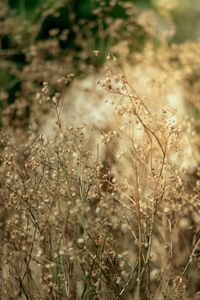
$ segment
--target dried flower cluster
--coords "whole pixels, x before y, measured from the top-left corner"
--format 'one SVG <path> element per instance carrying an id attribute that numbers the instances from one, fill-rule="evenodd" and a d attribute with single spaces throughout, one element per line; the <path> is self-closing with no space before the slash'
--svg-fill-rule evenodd
<path id="1" fill-rule="evenodd" d="M 182 138 L 180 127 L 173 122 L 170 110 L 163 110 L 160 115 L 151 111 L 147 99 L 139 96 L 131 86 L 125 74 L 115 75 L 110 70 L 103 81 L 98 84 L 112 96 L 112 106 L 115 122 L 110 129 L 91 132 L 86 125 L 65 128 L 58 122 L 58 131 L 47 138 L 30 128 L 28 141 L 20 146 L 5 134 L 1 133 L 1 239 L 5 245 L 1 249 L 1 296 L 5 299 L 64 299 L 94 298 L 105 299 L 181 299 L 188 299 L 198 294 L 199 258 L 199 180 L 194 180 L 192 184 L 173 162 L 172 153 L 179 152 Z M 43 100 L 47 97 L 55 111 L 59 111 L 59 97 L 48 98 L 49 84 L 44 83 L 42 90 Z M 92 136 L 97 133 L 104 146 L 104 152 L 94 148 L 95 140 Z"/>
<path id="2" fill-rule="evenodd" d="M 47 300 L 81 299 L 174 300 L 200 299 L 200 217 L 199 116 L 199 42 L 192 42 L 179 45 L 167 45 L 167 39 L 174 29 L 173 25 L 162 35 L 156 24 L 161 20 L 149 10 L 140 12 L 131 2 L 119 1 L 128 18 L 111 19 L 118 1 L 113 0 L 107 5 L 103 0 L 93 11 L 95 21 L 90 23 L 82 19 L 76 26 L 74 13 L 70 14 L 76 46 L 82 46 L 81 57 L 63 55 L 61 45 L 72 35 L 66 30 L 51 28 L 48 39 L 41 39 L 36 25 L 37 39 L 27 47 L 17 37 L 18 29 L 13 26 L 11 15 L 5 23 L 4 17 L 8 14 L 8 6 L 0 4 L 5 8 L 0 13 L 0 20 L 5 26 L 2 31 L 6 37 L 7 31 L 15 33 L 11 39 L 18 52 L 22 45 L 28 63 L 21 69 L 14 70 L 21 81 L 21 91 L 15 95 L 18 101 L 3 107 L 2 120 L 3 125 L 0 134 L 0 298 L 4 300 L 16 299 Z M 95 44 L 92 35 L 98 26 L 99 42 L 106 42 L 111 34 L 113 38 L 110 51 L 102 51 L 103 46 Z M 133 46 L 131 36 L 137 43 L 145 34 L 147 41 L 141 52 L 129 53 Z M 98 61 L 103 55 L 106 61 L 106 71 L 97 70 Z M 56 14 L 65 2 L 60 0 L 47 14 Z M 124 40 L 120 40 L 119 31 L 121 27 L 128 27 Z M 164 43 L 156 49 L 154 43 L 156 38 Z M 10 64 L 8 59 L 5 63 L 5 71 Z M 83 73 L 84 78 L 73 75 Z M 15 130 L 22 125 L 21 120 L 25 122 L 20 130 Z M 87 67 L 93 61 L 94 68 Z M 30 114 L 28 120 L 23 112 Z M 67 1 L 71 6 L 73 1 Z"/>

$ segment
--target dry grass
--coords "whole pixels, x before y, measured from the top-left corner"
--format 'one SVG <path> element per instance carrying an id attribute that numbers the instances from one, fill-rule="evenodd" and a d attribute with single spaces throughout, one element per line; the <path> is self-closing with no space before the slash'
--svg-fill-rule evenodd
<path id="1" fill-rule="evenodd" d="M 2 114 L 3 126 L 0 132 L 0 259 L 1 263 L 0 276 L 0 297 L 4 300 L 24 299 L 39 300 L 90 299 L 179 300 L 200 299 L 200 209 L 199 196 L 200 192 L 198 95 L 199 87 L 199 57 L 197 49 L 198 42 L 174 46 L 167 46 L 167 38 L 171 33 L 171 29 L 163 36 L 162 47 L 156 49 L 150 39 L 163 34 L 156 31 L 154 15 L 147 12 L 137 15 L 137 26 L 141 26 L 149 36 L 149 42 L 141 53 L 130 54 L 126 43 L 120 43 L 113 50 L 115 55 L 109 53 L 107 58 L 109 66 L 105 74 L 101 71 L 97 73 L 96 64 L 90 73 L 85 62 L 82 67 L 90 82 L 100 75 L 101 79 L 96 87 L 88 94 L 83 93 L 81 79 L 71 83 L 74 79 L 72 57 L 62 64 L 63 57 L 59 56 L 58 38 L 39 43 L 29 52 L 34 54 L 21 74 L 22 86 L 22 93 L 18 96 L 21 100 L 6 108 Z M 9 125 L 14 110 L 17 122 L 22 118 L 26 97 L 30 97 L 31 116 L 27 125 L 19 130 L 15 123 Z M 48 111 L 50 106 L 54 113 L 53 121 L 56 127 L 46 136 L 41 128 L 41 120 L 45 119 L 43 112 Z M 42 58 L 43 51 L 47 51 L 54 42 L 52 62 Z M 76 100 L 83 104 L 89 96 L 84 116 L 79 107 L 68 101 Z M 170 105 L 170 99 L 176 99 L 177 112 Z M 67 77 L 62 68 L 69 64 L 70 68 Z M 43 82 L 42 87 L 36 84 L 38 75 Z M 82 55 L 88 57 L 86 42 Z M 93 59 L 102 53 L 96 50 L 92 55 Z M 196 112 L 191 119 L 188 107 Z M 105 6 L 95 13 L 103 14 Z M 98 110 L 90 112 L 95 106 Z M 65 114 L 66 107 L 71 109 Z M 63 117 L 70 121 L 64 122 Z M 103 113 L 104 106 L 107 114 Z M 122 24 L 112 23 L 116 26 Z M 144 86 L 144 80 L 148 79 Z"/>
<path id="2" fill-rule="evenodd" d="M 1 294 L 4 299 L 162 299 L 198 299 L 199 257 L 199 181 L 188 177 L 170 160 L 170 153 L 180 151 L 179 144 L 182 137 L 180 129 L 170 122 L 165 110 L 162 115 L 153 114 L 141 97 L 137 96 L 125 76 L 114 76 L 110 74 L 100 85 L 115 97 L 114 111 L 116 122 L 112 129 L 101 134 L 102 142 L 105 146 L 105 153 L 94 149 L 93 140 L 87 126 L 63 128 L 59 118 L 59 102 L 52 97 L 52 104 L 58 118 L 58 131 L 47 140 L 34 129 L 30 129 L 28 140 L 20 146 L 6 135 L 2 133 L 1 142 L 1 238 L 4 245 L 1 249 L 2 270 L 1 275 Z M 44 97 L 48 97 L 48 87 L 45 83 L 43 90 Z M 190 177 L 199 176 L 191 173 Z"/>

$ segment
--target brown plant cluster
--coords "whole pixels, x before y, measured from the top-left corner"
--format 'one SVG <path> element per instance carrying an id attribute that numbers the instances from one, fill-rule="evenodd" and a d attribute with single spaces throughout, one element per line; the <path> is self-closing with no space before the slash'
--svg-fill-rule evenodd
<path id="1" fill-rule="evenodd" d="M 166 110 L 161 116 L 152 114 L 145 102 L 131 88 L 125 75 L 117 76 L 109 72 L 105 80 L 99 83 L 102 88 L 115 95 L 114 113 L 116 121 L 115 129 L 102 132 L 100 137 L 106 150 L 101 152 L 98 146 L 94 152 L 92 134 L 86 125 L 63 128 L 59 120 L 59 102 L 52 98 L 52 106 L 56 110 L 58 130 L 47 139 L 34 128 L 30 128 L 28 141 L 20 145 L 5 133 L 1 132 L 1 239 L 4 245 L 1 249 L 1 295 L 6 299 L 86 299 L 94 298 L 103 299 L 181 299 L 191 299 L 195 296 L 198 300 L 199 282 L 199 180 L 189 180 L 170 159 L 170 151 L 180 151 L 178 143 L 181 138 L 180 129 L 168 122 Z M 48 86 L 45 82 L 41 92 L 48 98 Z M 119 156 L 117 145 L 122 145 Z M 198 178 L 199 170 L 196 175 L 189 175 Z"/>
<path id="2" fill-rule="evenodd" d="M 30 122 L 38 122 L 40 118 L 38 114 L 38 108 L 35 97 L 44 82 L 49 82 L 53 94 L 60 91 L 60 86 L 57 79 L 75 71 L 76 75 L 85 74 L 85 69 L 98 69 L 102 64 L 105 59 L 105 51 L 99 58 L 95 58 L 92 54 L 94 49 L 107 50 L 118 42 L 123 35 L 123 40 L 127 41 L 129 51 L 136 50 L 140 50 L 147 39 L 156 39 L 158 23 L 158 19 L 155 13 L 147 11 L 145 15 L 140 17 L 140 11 L 136 5 L 131 1 L 108 1 L 108 3 L 100 0 L 98 6 L 92 4 L 91 18 L 77 17 L 76 13 L 78 5 L 75 0 L 61 0 L 51 4 L 48 8 L 48 3 L 40 8 L 40 11 L 34 11 L 37 22 L 25 20 L 20 16 L 16 17 L 6 1 L 0 4 L 1 13 L 0 18 L 1 58 L 0 65 L 4 75 L 3 86 L 0 91 L 1 101 L 1 123 L 5 126 L 13 126 L 18 130 L 28 126 Z M 64 26 L 58 22 L 59 16 L 65 20 Z M 116 8 L 120 10 L 121 14 L 116 18 L 115 13 Z M 43 113 L 47 111 L 47 107 L 43 107 Z M 8 81 L 10 76 L 12 78 L 11 85 Z M 46 24 L 51 21 L 50 29 Z M 151 27 L 147 26 L 147 22 L 152 23 Z"/>
<path id="3" fill-rule="evenodd" d="M 50 34 L 52 38 L 44 41 L 36 41 L 26 48 L 28 63 L 22 70 L 15 70 L 21 79 L 22 87 L 17 96 L 17 101 L 3 107 L 2 120 L 3 125 L 0 132 L 0 298 L 4 300 L 26 299 L 35 300 L 93 299 L 156 300 L 200 300 L 200 213 L 199 119 L 199 42 L 189 42 L 178 45 L 168 45 L 168 39 L 174 29 L 172 24 L 164 34 L 156 26 L 159 18 L 150 11 L 138 12 L 131 3 L 123 3 L 129 14 L 127 34 L 121 42 L 117 33 L 122 24 L 120 20 L 113 21 L 107 18 L 109 30 L 105 33 L 99 20 L 99 34 L 102 41 L 113 32 L 117 36 L 109 52 L 89 47 L 87 42 L 93 39 L 74 25 L 78 46 L 84 41 L 80 60 L 74 61 L 73 55 L 61 55 L 60 39 L 67 39 L 68 33 L 51 30 Z M 133 44 L 128 42 L 132 33 L 142 28 L 148 36 L 146 44 L 140 52 L 131 51 Z M 94 11 L 100 21 L 118 1 L 110 1 L 110 7 L 103 4 Z M 97 58 L 105 56 L 104 70 L 97 68 Z M 17 28 L 10 26 L 11 15 L 2 31 L 11 30 L 14 34 Z M 29 118 L 22 113 L 25 107 L 31 108 Z M 160 40 L 160 47 L 155 47 L 155 37 Z M 1 17 L 9 13 L 4 6 Z M 22 45 L 22 41 L 14 40 L 15 46 Z M 165 21 L 171 25 L 169 15 Z M 136 21 L 132 22 L 132 16 L 137 16 Z M 140 40 L 136 33 L 134 41 Z M 5 60 L 5 71 L 9 63 Z M 81 64 L 77 69 L 76 62 Z M 89 58 L 92 62 L 89 68 Z"/>

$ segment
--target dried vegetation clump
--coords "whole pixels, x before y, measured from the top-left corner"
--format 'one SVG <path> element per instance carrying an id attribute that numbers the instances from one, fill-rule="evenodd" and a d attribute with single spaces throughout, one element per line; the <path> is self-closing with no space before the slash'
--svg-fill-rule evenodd
<path id="1" fill-rule="evenodd" d="M 111 130 L 94 132 L 85 125 L 77 127 L 63 127 L 58 115 L 58 130 L 47 139 L 33 128 L 29 130 L 27 142 L 19 145 L 4 133 L 1 137 L 1 238 L 5 245 L 1 249 L 2 270 L 1 275 L 1 291 L 2 297 L 14 299 L 21 297 L 27 299 L 85 299 L 96 297 L 100 299 L 142 299 L 146 298 L 163 299 L 192 299 L 199 291 L 199 214 L 199 171 L 188 178 L 179 167 L 179 159 L 173 162 L 172 153 L 180 153 L 182 136 L 187 135 L 171 121 L 171 111 L 165 110 L 161 115 L 150 112 L 146 102 L 131 88 L 125 75 L 115 76 L 109 73 L 105 80 L 98 84 L 114 96 L 113 112 L 116 122 Z M 95 139 L 91 136 L 99 134 L 104 146 L 104 151 L 99 147 L 94 148 Z M 59 113 L 59 102 L 53 101 L 53 108 Z M 45 95 L 49 91 L 46 83 L 42 89 Z"/>
<path id="2" fill-rule="evenodd" d="M 37 59 L 42 67 L 46 63 L 37 52 L 39 43 L 34 44 L 34 60 L 23 69 L 22 74 L 29 74 L 29 78 L 22 77 L 22 86 L 29 86 L 32 92 L 24 92 L 25 96 L 35 97 L 35 102 L 30 105 L 32 113 L 28 121 L 29 127 L 19 131 L 16 139 L 16 129 L 9 125 L 10 111 L 19 101 L 6 109 L 2 115 L 4 123 L 9 127 L 0 130 L 0 236 L 1 240 L 0 255 L 1 266 L 0 275 L 0 299 L 103 299 L 132 299 L 179 300 L 200 299 L 200 207 L 199 198 L 200 192 L 198 94 L 198 82 L 199 59 L 195 42 L 177 46 L 168 46 L 166 38 L 171 32 L 171 28 L 167 33 L 162 45 L 156 50 L 150 38 L 158 35 L 153 22 L 157 20 L 149 11 L 138 16 L 137 21 L 149 34 L 149 41 L 141 53 L 130 53 L 130 45 L 119 42 L 107 55 L 106 71 L 97 72 L 96 65 L 84 75 L 84 79 L 74 77 L 72 61 L 68 75 L 59 73 L 58 69 L 52 74 L 49 69 L 41 79 L 33 71 Z M 91 60 L 101 56 L 101 51 L 95 49 Z M 101 16 L 107 7 L 102 7 L 95 13 Z M 43 112 L 51 109 L 54 113 L 44 116 Z M 90 57 L 85 47 L 82 55 Z M 56 32 L 51 32 L 57 42 Z"/>
<path id="3" fill-rule="evenodd" d="M 0 91 L 1 100 L 0 104 L 2 108 L 1 113 L 1 122 L 3 126 L 13 125 L 18 132 L 21 128 L 28 127 L 30 122 L 38 122 L 40 118 L 38 110 L 37 102 L 35 98 L 36 94 L 41 88 L 43 82 L 49 82 L 53 94 L 60 91 L 60 86 L 56 79 L 63 77 L 68 73 L 85 74 L 85 72 L 92 68 L 98 69 L 102 64 L 105 59 L 106 53 L 112 45 L 114 45 L 122 39 L 127 41 L 129 52 L 133 50 L 141 50 L 147 39 L 156 39 L 156 27 L 158 27 L 158 18 L 155 13 L 147 11 L 144 18 L 146 22 L 140 20 L 140 9 L 130 1 L 97 1 L 85 3 L 86 9 L 85 15 L 81 10 L 84 3 L 78 0 L 61 0 L 44 4 L 37 7 L 33 2 L 35 9 L 32 13 L 30 20 L 24 17 L 23 14 L 18 15 L 12 10 L 7 2 L 0 4 L 1 12 L 0 17 L 1 57 L 5 59 L 0 61 L 1 69 L 3 73 L 3 87 Z M 94 57 L 92 54 L 94 49 L 103 50 L 101 57 Z M 146 25 L 147 21 L 152 22 L 151 29 Z M 47 107 L 43 107 L 43 112 L 47 112 Z"/>

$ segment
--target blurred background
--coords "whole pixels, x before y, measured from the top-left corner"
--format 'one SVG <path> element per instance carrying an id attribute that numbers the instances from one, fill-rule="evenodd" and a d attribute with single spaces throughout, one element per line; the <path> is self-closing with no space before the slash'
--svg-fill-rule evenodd
<path id="1" fill-rule="evenodd" d="M 155 48 L 162 44 L 170 45 L 174 43 L 180 44 L 189 41 L 194 41 L 198 39 L 200 34 L 200 0 L 194 0 L 107 0 L 103 1 L 97 0 L 37 0 L 33 1 L 27 0 L 5 0 L 0 2 L 0 127 L 12 125 L 15 128 L 26 128 L 29 124 L 32 115 L 36 116 L 35 99 L 37 93 L 41 88 L 43 82 L 49 82 L 52 89 L 52 93 L 59 89 L 58 78 L 74 72 L 77 77 L 87 73 L 90 67 L 98 69 L 103 63 L 110 49 L 121 42 L 126 43 L 129 53 L 140 53 L 147 42 L 151 42 Z M 100 55 L 96 56 L 93 54 L 94 50 L 100 50 Z M 45 107 L 41 108 L 45 111 Z"/>

